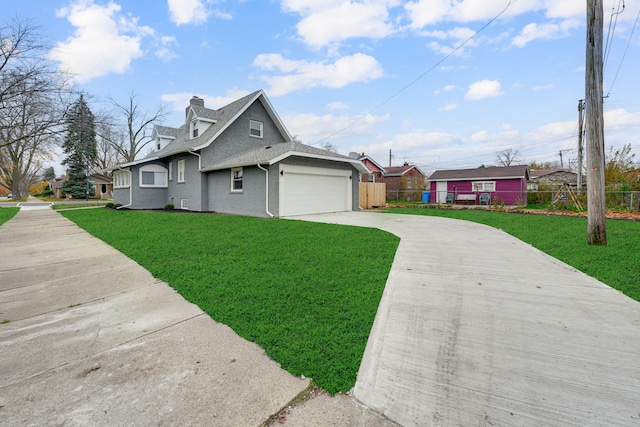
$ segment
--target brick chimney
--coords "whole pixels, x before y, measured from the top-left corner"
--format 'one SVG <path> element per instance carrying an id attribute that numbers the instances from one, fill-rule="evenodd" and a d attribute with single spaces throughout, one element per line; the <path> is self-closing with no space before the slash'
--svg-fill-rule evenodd
<path id="1" fill-rule="evenodd" d="M 204 99 L 200 98 L 196 96 L 193 96 L 190 100 L 190 106 L 185 109 L 185 117 L 187 117 L 190 109 L 192 107 L 203 107 L 204 109 Z"/>

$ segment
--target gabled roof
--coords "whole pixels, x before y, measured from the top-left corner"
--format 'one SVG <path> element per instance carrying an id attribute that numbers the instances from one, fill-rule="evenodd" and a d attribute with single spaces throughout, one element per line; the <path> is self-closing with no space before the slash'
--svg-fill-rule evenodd
<path id="1" fill-rule="evenodd" d="M 424 176 L 424 174 L 417 166 L 413 165 L 406 164 L 402 166 L 396 166 L 388 167 L 384 168 L 383 177 L 392 177 L 403 176 L 407 173 L 413 169 L 417 170 L 420 174 Z"/>
<path id="2" fill-rule="evenodd" d="M 317 159 L 322 159 L 340 162 L 349 163 L 356 167 L 360 173 L 369 173 L 370 171 L 364 166 L 360 160 L 345 156 L 297 142 L 291 141 L 257 148 L 235 155 L 209 167 L 203 168 L 202 171 L 205 172 L 255 165 L 272 165 L 284 159 L 292 156 L 303 157 L 311 157 Z"/>
<path id="3" fill-rule="evenodd" d="M 381 170 L 382 174 L 384 174 L 385 170 L 386 169 L 379 164 L 373 159 L 370 156 L 363 154 L 358 157 L 358 158 L 360 161 L 364 161 L 365 160 L 372 163 L 374 165 L 379 169 Z"/>
<path id="4" fill-rule="evenodd" d="M 155 125 L 152 134 L 152 138 L 156 136 L 160 136 L 161 137 L 174 139 L 178 134 L 181 130 L 177 128 L 167 127 L 168 126 Z"/>
<path id="5" fill-rule="evenodd" d="M 533 179 L 537 178 L 558 172 L 573 173 L 570 169 L 566 169 L 555 168 L 551 169 L 548 169 L 530 170 L 530 178 Z"/>
<path id="6" fill-rule="evenodd" d="M 175 139 L 161 149 L 151 153 L 142 159 L 118 165 L 104 171 L 108 171 L 131 166 L 156 160 L 176 154 L 199 150 L 207 147 L 256 101 L 261 103 L 283 137 L 287 141 L 291 141 L 291 136 L 268 100 L 263 90 L 258 90 L 216 110 L 206 108 L 195 105 L 188 107 L 192 111 L 200 116 L 209 118 L 213 122 L 199 137 L 191 138 L 185 128 L 186 124 L 181 125 L 179 129 L 161 126 L 159 131 L 165 132 L 170 136 L 175 135 Z"/>
<path id="7" fill-rule="evenodd" d="M 523 178 L 528 179 L 529 173 L 529 169 L 527 165 L 516 165 L 518 166 L 496 167 L 490 167 L 470 169 L 448 170 L 439 170 L 434 172 L 429 178 L 430 181 L 456 181 L 494 179 L 510 179 Z"/>

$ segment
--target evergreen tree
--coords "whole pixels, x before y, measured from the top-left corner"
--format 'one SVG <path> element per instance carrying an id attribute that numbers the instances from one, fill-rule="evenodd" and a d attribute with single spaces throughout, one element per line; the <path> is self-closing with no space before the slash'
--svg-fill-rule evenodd
<path id="1" fill-rule="evenodd" d="M 62 163 L 69 167 L 69 175 L 62 188 L 63 194 L 69 194 L 74 198 L 83 198 L 95 195 L 95 189 L 89 182 L 90 169 L 97 155 L 97 148 L 94 116 L 81 95 L 78 101 L 72 107 L 67 115 L 65 138 L 62 146 L 66 156 Z"/>

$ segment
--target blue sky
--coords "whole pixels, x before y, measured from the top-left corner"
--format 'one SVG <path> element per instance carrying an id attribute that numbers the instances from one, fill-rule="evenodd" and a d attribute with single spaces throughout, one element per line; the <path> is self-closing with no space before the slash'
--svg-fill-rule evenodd
<path id="1" fill-rule="evenodd" d="M 48 56 L 73 74 L 77 85 L 96 97 L 93 109 L 107 108 L 109 97 L 124 103 L 132 91 L 137 95 L 142 108 L 152 111 L 164 104 L 171 113 L 163 124 L 179 127 L 192 94 L 204 98 L 207 107 L 217 108 L 259 88 L 264 90 L 291 134 L 316 147 L 328 141 L 344 154 L 354 151 L 367 153 L 384 166 L 389 164 L 389 150 L 393 155 L 392 164 L 415 163 L 426 171 L 494 164 L 499 151 L 510 148 L 519 151 L 523 163 L 557 161 L 562 149 L 564 162 L 577 156 L 577 103 L 584 95 L 585 31 L 585 0 L 380 0 L 358 1 L 326 0 L 154 0 L 2 0 L 2 16 L 33 20 L 52 47 Z M 640 27 L 635 29 L 640 3 L 627 1 L 621 14 L 623 0 L 604 0 L 605 42 L 609 45 L 605 70 L 605 150 L 630 143 L 640 158 Z"/>

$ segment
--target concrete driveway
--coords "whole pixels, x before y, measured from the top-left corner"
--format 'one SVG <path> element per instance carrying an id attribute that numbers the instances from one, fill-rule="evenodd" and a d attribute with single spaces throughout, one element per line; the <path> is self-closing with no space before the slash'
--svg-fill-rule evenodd
<path id="1" fill-rule="evenodd" d="M 360 212 L 299 217 L 303 220 L 380 228 L 399 236 L 401 240 L 368 342 L 354 391 L 355 398 L 404 426 L 640 426 L 640 304 L 617 291 L 497 229 L 469 222 L 440 218 Z"/>

